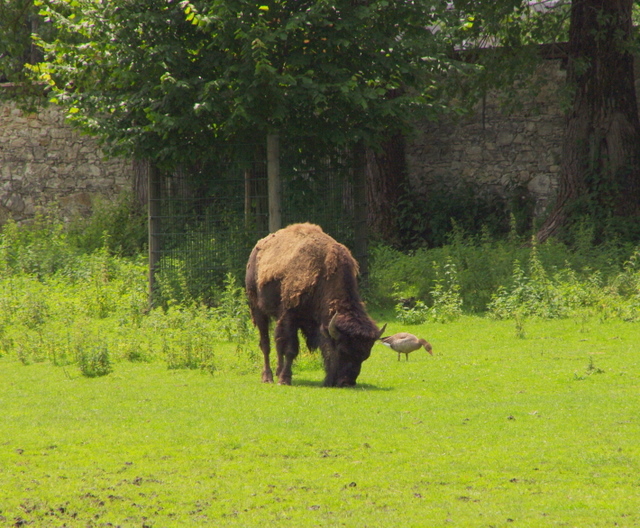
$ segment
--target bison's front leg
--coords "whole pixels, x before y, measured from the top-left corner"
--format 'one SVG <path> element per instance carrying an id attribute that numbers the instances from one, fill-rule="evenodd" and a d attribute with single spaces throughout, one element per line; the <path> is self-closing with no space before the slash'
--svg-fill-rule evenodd
<path id="1" fill-rule="evenodd" d="M 297 327 L 291 321 L 289 317 L 285 316 L 278 321 L 275 330 L 275 341 L 278 358 L 278 365 L 277 369 L 278 381 L 280 385 L 291 385 L 292 377 L 292 364 L 299 351 L 299 343 Z"/>

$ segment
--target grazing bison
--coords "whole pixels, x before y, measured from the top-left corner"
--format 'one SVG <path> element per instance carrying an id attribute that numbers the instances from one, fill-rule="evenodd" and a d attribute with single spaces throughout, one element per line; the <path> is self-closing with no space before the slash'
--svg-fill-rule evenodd
<path id="1" fill-rule="evenodd" d="M 298 329 L 302 331 L 309 349 L 321 348 L 326 375 L 323 385 L 342 387 L 355 385 L 362 363 L 370 356 L 371 348 L 382 332 L 366 313 L 357 289 L 358 265 L 347 248 L 323 232 L 319 226 L 306 223 L 290 225 L 258 241 L 249 258 L 246 273 L 246 290 L 253 321 L 260 333 L 260 347 L 264 356 L 263 382 L 274 382 L 270 362 L 269 319 L 275 318 L 275 341 L 278 358 L 276 373 L 280 384 L 291 385 L 292 363 L 299 351 Z"/>

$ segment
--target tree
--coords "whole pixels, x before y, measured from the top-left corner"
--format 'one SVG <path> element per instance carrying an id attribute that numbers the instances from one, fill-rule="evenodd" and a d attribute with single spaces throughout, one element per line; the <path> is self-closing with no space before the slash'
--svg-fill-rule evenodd
<path id="1" fill-rule="evenodd" d="M 546 44 L 567 41 L 567 85 L 561 89 L 571 95 L 566 116 L 558 194 L 555 205 L 537 233 L 540 242 L 567 231 L 577 222 L 586 219 L 592 223 L 601 239 L 611 233 L 632 238 L 640 211 L 640 127 L 634 81 L 633 53 L 637 48 L 632 30 L 632 0 L 583 0 L 548 2 L 509 0 L 486 2 L 482 0 L 456 0 L 455 6 L 473 13 L 474 22 L 468 31 L 475 42 L 485 41 L 498 46 L 491 51 L 476 55 L 483 66 L 468 85 L 482 94 L 489 87 L 505 87 L 517 76 L 529 71 L 536 61 L 530 44 Z M 568 30 L 565 38 L 566 14 L 568 13 Z"/>
<path id="2" fill-rule="evenodd" d="M 542 241 L 558 233 L 573 221 L 582 217 L 590 217 L 601 233 L 609 226 L 616 230 L 634 229 L 640 210 L 640 126 L 634 82 L 632 19 L 632 0 L 577 0 L 572 3 L 567 73 L 569 87 L 573 90 L 572 104 L 566 119 L 558 197 L 555 207 L 539 231 L 538 238 Z"/>
<path id="3" fill-rule="evenodd" d="M 28 59 L 31 49 L 30 35 L 31 31 L 32 0 L 14 0 L 6 1 L 2 0 L 0 4 L 0 82 L 12 81 L 22 70 L 23 65 Z"/>
<path id="4" fill-rule="evenodd" d="M 50 0 L 41 9 L 59 31 L 58 39 L 41 43 L 49 61 L 41 67 L 42 78 L 49 82 L 56 101 L 65 105 L 72 120 L 125 150 L 170 164 L 199 156 L 221 139 L 254 137 L 277 131 L 315 145 L 378 144 L 385 131 L 406 129 L 418 112 L 431 111 L 436 102 L 431 98 L 433 70 L 447 61 L 434 34 L 425 29 L 441 2 L 390 2 L 383 0 L 302 1 L 274 0 L 264 4 L 246 0 L 177 2 L 130 0 L 107 2 Z"/>
<path id="5" fill-rule="evenodd" d="M 436 116 L 444 107 L 479 98 L 494 86 L 508 84 L 533 64 L 532 44 L 553 41 L 563 29 L 566 2 L 555 2 L 556 8 L 539 11 L 540 4 L 519 0 L 434 0 L 391 2 L 384 0 L 292 1 L 208 0 L 178 1 L 154 0 L 115 0 L 107 3 L 88 0 L 49 0 L 40 8 L 59 33 L 40 42 L 48 57 L 39 74 L 51 85 L 52 98 L 66 106 L 69 117 L 123 152 L 169 167 L 201 160 L 225 147 L 227 139 L 263 141 L 267 134 L 277 133 L 296 138 L 298 147 L 323 154 L 338 147 L 368 146 L 376 152 L 378 171 L 372 171 L 369 190 L 380 226 L 392 225 L 395 211 L 384 200 L 405 184 L 401 136 L 410 131 L 419 115 Z M 575 0 L 572 5 L 568 80 L 573 89 L 573 105 L 568 117 L 558 204 L 538 235 L 543 240 L 587 212 L 603 225 L 617 218 L 635 218 L 638 212 L 638 122 L 632 81 L 630 0 Z M 493 46 L 493 52 L 477 52 L 478 66 L 464 69 L 464 76 L 456 76 L 459 51 L 482 43 Z M 453 87 L 468 87 L 462 98 L 452 103 Z M 400 202 L 401 192 L 391 197 Z"/>
<path id="6" fill-rule="evenodd" d="M 297 148 L 321 157 L 337 149 L 351 148 L 356 153 L 366 146 L 385 159 L 380 147 L 411 128 L 420 114 L 435 114 L 441 103 L 435 96 L 435 80 L 451 65 L 445 31 L 433 32 L 427 26 L 436 26 L 447 5 L 446 1 L 392 2 L 385 0 L 296 1 L 274 0 L 263 2 L 240 0 L 178 2 L 130 0 L 108 2 L 48 0 L 42 11 L 59 31 L 57 40 L 40 41 L 49 59 L 40 72 L 53 91 L 53 99 L 65 106 L 72 121 L 100 136 L 117 151 L 152 160 L 162 166 L 169 167 L 204 159 L 225 148 L 227 139 L 262 143 L 267 135 L 279 134 L 293 139 Z M 394 164 L 382 163 L 389 170 L 377 172 L 381 186 L 369 180 L 371 190 L 381 189 L 372 200 L 379 227 L 392 225 L 395 211 L 386 205 L 393 196 L 380 194 L 385 189 L 402 189 L 405 171 L 394 171 Z"/>
<path id="7" fill-rule="evenodd" d="M 640 129 L 634 82 L 633 54 L 637 49 L 632 28 L 632 0 L 566 0 L 548 1 L 496 0 L 455 0 L 453 4 L 461 21 L 466 16 L 468 24 L 459 26 L 466 33 L 465 58 L 475 61 L 478 68 L 461 82 L 455 79 L 465 98 L 472 102 L 483 96 L 492 88 L 509 89 L 510 85 L 531 73 L 539 57 L 538 46 L 567 41 L 567 85 L 562 87 L 564 94 L 571 94 L 566 117 L 558 195 L 554 207 L 537 234 L 540 241 L 569 230 L 576 222 L 586 219 L 592 223 L 601 239 L 611 234 L 637 239 L 637 220 L 640 212 Z"/>
<path id="8" fill-rule="evenodd" d="M 28 93 L 31 87 L 28 82 L 27 70 L 25 68 L 25 64 L 35 64 L 42 59 L 42 54 L 31 38 L 32 34 L 38 31 L 48 33 L 48 28 L 39 26 L 40 18 L 37 13 L 33 0 L 0 0 L 0 82 L 8 82 L 21 85 L 21 93 Z"/>
<path id="9" fill-rule="evenodd" d="M 149 160 L 168 168 L 190 159 L 198 159 L 204 151 L 212 146 L 214 134 L 210 125 L 197 117 L 195 91 L 203 80 L 200 74 L 206 67 L 191 50 L 197 48 L 200 36 L 196 28 L 186 21 L 181 6 L 162 0 L 140 0 L 107 2 L 52 0 L 41 6 L 41 13 L 45 21 L 57 28 L 56 39 L 40 38 L 39 43 L 45 53 L 45 62 L 39 65 L 37 71 L 40 80 L 47 82 L 51 91 L 51 100 L 65 108 L 69 120 L 87 132 L 97 135 L 112 152 Z"/>

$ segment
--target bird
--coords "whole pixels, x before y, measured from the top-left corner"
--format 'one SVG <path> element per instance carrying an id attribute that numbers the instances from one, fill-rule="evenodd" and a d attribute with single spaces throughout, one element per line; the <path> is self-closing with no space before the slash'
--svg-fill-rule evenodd
<path id="1" fill-rule="evenodd" d="M 404 332 L 380 338 L 382 344 L 389 347 L 398 353 L 398 360 L 400 360 L 400 354 L 404 352 L 407 362 L 409 353 L 423 347 L 429 354 L 433 355 L 431 344 L 425 340 L 417 337 L 409 333 Z"/>

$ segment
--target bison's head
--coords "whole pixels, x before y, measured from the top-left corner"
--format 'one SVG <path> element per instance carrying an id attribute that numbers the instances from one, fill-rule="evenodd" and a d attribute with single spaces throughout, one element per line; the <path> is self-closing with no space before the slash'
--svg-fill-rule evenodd
<path id="1" fill-rule="evenodd" d="M 360 317 L 336 313 L 332 318 L 326 332 L 327 345 L 324 353 L 326 377 L 323 385 L 334 387 L 347 387 L 354 386 L 361 370 L 362 363 L 369 358 L 373 345 L 380 337 L 384 331 L 386 324 L 382 329 L 378 329 L 368 316 Z"/>

